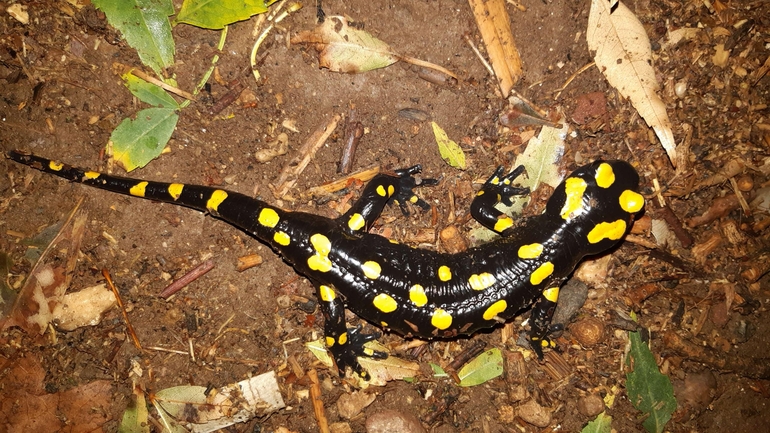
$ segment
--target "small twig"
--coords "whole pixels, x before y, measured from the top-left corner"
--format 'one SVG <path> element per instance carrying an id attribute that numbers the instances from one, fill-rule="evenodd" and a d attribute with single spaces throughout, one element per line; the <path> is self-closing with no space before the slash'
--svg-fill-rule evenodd
<path id="1" fill-rule="evenodd" d="M 166 287 L 158 296 L 166 299 L 211 270 L 215 264 L 213 259 L 209 259 L 194 268 L 186 274 Z"/>
<path id="2" fill-rule="evenodd" d="M 554 99 L 558 99 L 560 95 L 569 85 L 576 77 L 590 68 L 595 65 L 595 62 L 590 62 L 575 72 L 566 80 L 564 84 L 561 88 L 554 91 Z"/>
<path id="3" fill-rule="evenodd" d="M 285 0 L 277 5 L 271 13 L 267 20 L 270 24 L 262 31 L 252 48 L 250 56 L 250 62 L 253 74 L 256 82 L 259 82 L 260 78 L 260 74 L 257 69 L 256 60 L 256 54 L 261 44 L 275 25 L 280 22 L 292 13 L 297 11 L 302 8 L 302 4 L 297 2 L 290 4 L 286 11 L 282 12 L 280 15 L 276 16 L 285 3 Z"/>
<path id="4" fill-rule="evenodd" d="M 329 137 L 336 128 L 339 122 L 342 118 L 342 115 L 336 114 L 325 124 L 318 127 L 305 142 L 299 150 L 299 155 L 287 164 L 280 175 L 275 187 L 273 188 L 273 193 L 276 198 L 283 198 L 292 187 L 296 184 L 298 176 L 302 173 L 316 153 Z"/>
<path id="5" fill-rule="evenodd" d="M 115 285 L 112 280 L 108 270 L 106 268 L 102 268 L 102 273 L 108 285 L 116 298 L 116 300 L 124 318 L 128 332 L 136 348 L 141 351 L 143 350 L 142 346 L 134 329 L 130 321 L 120 295 Z"/>
<path id="6" fill-rule="evenodd" d="M 113 65 L 113 69 L 122 75 L 130 73 L 167 91 L 189 100 L 194 101 L 195 97 L 190 93 L 168 84 L 149 75 L 138 69 L 116 62 Z"/>
<path id="7" fill-rule="evenodd" d="M 187 355 L 190 354 L 186 351 L 179 350 L 166 348 L 155 346 L 150 346 L 145 349 L 150 350 L 164 352 L 178 354 L 183 355 Z"/>
<path id="8" fill-rule="evenodd" d="M 469 45 L 472 50 L 476 55 L 482 63 L 487 70 L 490 75 L 494 77 L 495 75 L 492 67 L 484 57 L 474 43 L 466 33 L 464 36 L 464 38 Z"/>

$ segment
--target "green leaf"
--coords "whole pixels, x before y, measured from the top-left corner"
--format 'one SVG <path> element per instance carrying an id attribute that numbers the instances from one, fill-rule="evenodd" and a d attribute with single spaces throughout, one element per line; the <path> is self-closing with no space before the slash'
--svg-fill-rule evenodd
<path id="1" fill-rule="evenodd" d="M 626 360 L 627 365 L 632 366 L 634 370 L 627 374 L 627 381 L 626 386 L 628 396 L 634 407 L 648 415 L 647 419 L 643 423 L 644 428 L 651 433 L 662 433 L 665 425 L 670 419 L 677 406 L 676 400 L 673 394 L 673 388 L 669 378 L 659 372 L 655 359 L 646 344 L 642 342 L 638 332 L 629 333 L 631 348 Z"/>
<path id="2" fill-rule="evenodd" d="M 435 138 L 442 158 L 451 166 L 462 170 L 466 170 L 466 165 L 465 154 L 457 143 L 449 139 L 449 138 L 445 131 L 435 122 L 431 122 Z"/>
<path id="3" fill-rule="evenodd" d="M 171 0 L 92 0 L 93 5 L 103 11 L 111 25 L 121 32 L 127 43 L 136 50 L 143 64 L 153 69 L 158 76 L 162 76 L 162 70 L 172 65 L 174 61 L 175 46 L 168 17 L 174 13 L 173 5 Z"/>
<path id="4" fill-rule="evenodd" d="M 268 11 L 268 6 L 277 0 L 184 0 L 181 8 L 176 18 L 176 22 L 189 24 L 195 26 L 210 29 L 221 29 L 230 24 L 240 21 L 249 19 L 253 15 L 264 13 Z"/>
<path id="5" fill-rule="evenodd" d="M 150 424 L 148 418 L 149 414 L 144 396 L 142 392 L 138 392 L 133 395 L 129 404 L 129 405 L 124 412 L 118 431 L 120 433 L 150 433 Z"/>
<path id="6" fill-rule="evenodd" d="M 161 88 L 134 75 L 129 72 L 123 75 L 122 77 L 126 85 L 133 95 L 142 101 L 150 105 L 161 108 L 169 108 L 178 109 L 179 105 L 174 98 Z"/>
<path id="7" fill-rule="evenodd" d="M 130 92 L 140 100 L 152 106 L 160 108 L 169 108 L 178 109 L 179 105 L 173 97 L 160 87 L 154 84 L 148 82 L 129 72 L 121 76 Z"/>
<path id="8" fill-rule="evenodd" d="M 607 415 L 603 411 L 593 420 L 586 425 L 581 431 L 581 433 L 610 433 L 612 429 L 611 430 L 611 425 L 612 417 Z"/>
<path id="9" fill-rule="evenodd" d="M 499 348 L 493 348 L 479 355 L 462 367 L 458 373 L 460 380 L 459 386 L 466 387 L 480 385 L 503 374 L 503 361 L 501 352 Z"/>
<path id="10" fill-rule="evenodd" d="M 433 371 L 434 375 L 434 377 L 448 377 L 448 375 L 445 371 L 440 365 L 433 363 L 429 363 L 429 364 Z"/>
<path id="11" fill-rule="evenodd" d="M 150 108 L 139 111 L 134 119 L 124 119 L 111 135 L 113 159 L 127 171 L 131 171 L 138 167 L 143 167 L 153 159 L 160 155 L 174 130 L 178 120 L 178 114 L 172 108 Z"/>

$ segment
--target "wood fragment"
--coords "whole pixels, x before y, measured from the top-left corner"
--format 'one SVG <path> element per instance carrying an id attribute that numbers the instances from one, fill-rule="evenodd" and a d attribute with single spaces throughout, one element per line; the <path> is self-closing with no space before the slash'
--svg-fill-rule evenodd
<path id="1" fill-rule="evenodd" d="M 116 299 L 123 316 L 129 336 L 130 336 L 134 345 L 138 350 L 143 351 L 143 349 L 138 337 L 131 323 L 125 308 L 118 290 L 112 280 L 109 272 L 106 268 L 102 268 L 102 273 L 108 285 L 112 291 Z"/>
<path id="2" fill-rule="evenodd" d="M 740 207 L 740 201 L 735 194 L 732 194 L 724 197 L 716 198 L 711 204 L 711 205 L 702 215 L 691 218 L 688 222 L 688 226 L 692 228 L 711 223 L 712 222 L 726 215 Z"/>
<path id="3" fill-rule="evenodd" d="M 381 166 L 375 166 L 351 174 L 343 178 L 315 187 L 311 188 L 302 195 L 303 198 L 317 197 L 332 194 L 347 188 L 352 183 L 356 181 L 362 182 L 366 182 L 372 179 L 376 175 L 381 172 Z"/>
<path id="4" fill-rule="evenodd" d="M 503 97 L 507 97 L 522 75 L 522 64 L 510 27 L 510 19 L 505 7 L 505 0 L 468 0 L 487 49 L 488 54 Z"/>
<path id="5" fill-rule="evenodd" d="M 211 270 L 215 264 L 213 259 L 209 259 L 194 268 L 186 274 L 166 287 L 158 296 L 166 299 Z"/>
<path id="6" fill-rule="evenodd" d="M 258 254 L 250 254 L 250 255 L 239 257 L 238 260 L 237 271 L 240 272 L 259 265 L 262 264 L 263 260 L 262 256 Z"/>
<path id="7" fill-rule="evenodd" d="M 674 233 L 683 248 L 688 249 L 694 242 L 693 238 L 685 228 L 679 218 L 668 205 L 661 207 L 657 207 L 656 212 L 668 225 Z M 658 204 L 654 200 L 653 203 Z"/>
<path id="8" fill-rule="evenodd" d="M 310 394 L 313 409 L 317 424 L 321 433 L 330 433 L 329 425 L 327 417 L 326 418 L 323 402 L 321 398 L 321 388 L 316 369 L 312 369 L 307 372 L 307 375 L 311 381 Z"/>
<path id="9" fill-rule="evenodd" d="M 351 171 L 354 161 L 356 150 L 361 138 L 364 134 L 364 125 L 355 119 L 355 110 L 351 110 L 346 123 L 345 132 L 345 140 L 337 171 L 340 174 L 347 174 Z"/>

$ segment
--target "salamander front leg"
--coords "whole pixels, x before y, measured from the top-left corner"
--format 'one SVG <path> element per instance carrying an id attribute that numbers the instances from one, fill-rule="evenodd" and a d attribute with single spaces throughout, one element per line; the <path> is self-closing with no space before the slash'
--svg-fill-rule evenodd
<path id="1" fill-rule="evenodd" d="M 557 304 L 559 291 L 559 285 L 555 285 L 543 291 L 533 305 L 530 317 L 530 341 L 532 349 L 537 355 L 539 359 L 543 359 L 543 348 L 555 348 L 555 343 L 547 337 L 551 330 L 550 322 Z"/>
<path id="2" fill-rule="evenodd" d="M 507 230 L 514 226 L 512 218 L 495 208 L 498 203 L 502 203 L 509 206 L 512 204 L 512 197 L 518 195 L 524 195 L 529 193 L 529 188 L 519 187 L 515 187 L 511 185 L 514 179 L 524 172 L 524 166 L 519 166 L 505 176 L 502 176 L 503 168 L 501 165 L 486 182 L 476 196 L 471 205 L 471 213 L 474 218 L 487 228 L 505 236 Z"/>
<path id="3" fill-rule="evenodd" d="M 362 334 L 360 326 L 353 328 L 347 328 L 344 317 L 344 304 L 331 286 L 319 285 L 317 290 L 324 319 L 324 332 L 327 349 L 331 352 L 340 375 L 343 376 L 349 366 L 356 375 L 366 380 L 370 379 L 369 373 L 359 364 L 357 357 L 361 356 L 379 359 L 388 358 L 386 353 L 365 348 L 364 344 L 379 337 L 380 333 L 370 334 Z"/>
<path id="4" fill-rule="evenodd" d="M 419 186 L 435 185 L 437 181 L 433 179 L 418 179 L 413 176 L 421 171 L 419 164 L 409 168 L 397 170 L 391 174 L 381 173 L 374 177 L 366 186 L 361 196 L 346 213 L 338 219 L 344 227 L 352 232 L 367 232 L 380 215 L 386 204 L 395 203 L 399 205 L 404 213 L 408 214 L 405 204 L 410 202 L 419 206 L 424 209 L 431 208 L 426 202 L 414 194 L 413 189 Z"/>

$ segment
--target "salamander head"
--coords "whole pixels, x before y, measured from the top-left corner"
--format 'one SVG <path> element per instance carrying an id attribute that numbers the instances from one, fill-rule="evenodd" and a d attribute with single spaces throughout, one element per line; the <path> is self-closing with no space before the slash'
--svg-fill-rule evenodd
<path id="1" fill-rule="evenodd" d="M 608 249 L 617 244 L 630 227 L 636 215 L 644 208 L 644 197 L 638 193 L 639 177 L 635 169 L 626 161 L 597 161 L 579 168 L 572 173 L 557 187 L 547 205 L 545 214 L 564 222 L 565 226 L 579 241 L 587 254 L 594 254 Z"/>

